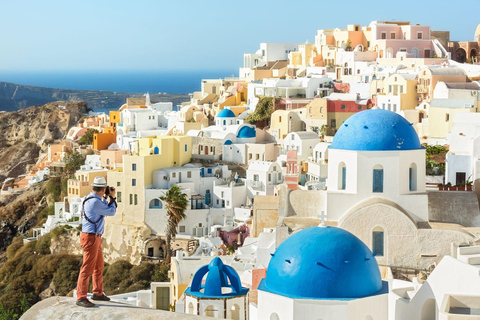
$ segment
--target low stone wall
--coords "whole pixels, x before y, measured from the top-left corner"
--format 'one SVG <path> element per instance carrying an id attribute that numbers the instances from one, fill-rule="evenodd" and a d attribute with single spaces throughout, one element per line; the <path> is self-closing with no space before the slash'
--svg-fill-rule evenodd
<path id="1" fill-rule="evenodd" d="M 466 227 L 480 227 L 480 215 L 479 204 L 477 196 L 474 192 L 462 191 L 429 191 L 428 194 L 429 216 L 429 221 L 434 221 L 460 224 Z"/>

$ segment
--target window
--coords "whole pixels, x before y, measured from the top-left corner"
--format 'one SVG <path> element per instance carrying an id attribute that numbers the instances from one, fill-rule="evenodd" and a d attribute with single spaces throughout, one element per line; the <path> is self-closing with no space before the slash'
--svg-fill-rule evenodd
<path id="1" fill-rule="evenodd" d="M 345 105 L 343 103 L 341 106 L 341 109 L 345 109 Z"/>
<path id="2" fill-rule="evenodd" d="M 256 154 L 256 160 L 259 160 L 259 154 Z"/>
<path id="3" fill-rule="evenodd" d="M 384 176 L 383 167 L 380 165 L 376 165 L 373 170 L 373 192 L 376 193 L 382 193 L 383 191 L 383 184 Z"/>
<path id="4" fill-rule="evenodd" d="M 136 171 L 137 170 L 136 166 L 137 165 L 133 163 L 132 166 L 132 171 Z"/>
<path id="5" fill-rule="evenodd" d="M 176 173 L 174 172 L 172 172 L 172 178 L 176 178 Z"/>
<path id="6" fill-rule="evenodd" d="M 252 153 L 249 153 L 249 160 L 253 159 L 252 158 Z"/>
<path id="7" fill-rule="evenodd" d="M 338 190 L 346 190 L 346 166 L 344 162 L 342 162 L 339 164 L 338 177 Z"/>
<path id="8" fill-rule="evenodd" d="M 278 180 L 281 180 L 281 173 L 278 173 Z"/>
<path id="9" fill-rule="evenodd" d="M 336 128 L 336 119 L 331 119 L 331 126 L 332 128 Z"/>
<path id="10" fill-rule="evenodd" d="M 210 168 L 208 168 L 207 171 L 207 173 L 211 174 L 212 173 L 212 169 Z"/>
<path id="11" fill-rule="evenodd" d="M 187 171 L 187 178 L 191 178 L 191 171 Z"/>
<path id="12" fill-rule="evenodd" d="M 449 116 L 448 112 L 445 116 L 445 121 L 448 122 L 449 122 Z"/>
<path id="13" fill-rule="evenodd" d="M 187 144 L 185 144 L 184 149 L 186 153 L 188 149 L 187 147 Z"/>
<path id="14" fill-rule="evenodd" d="M 221 191 L 221 197 L 223 200 L 224 196 L 224 191 Z"/>
<path id="15" fill-rule="evenodd" d="M 123 201 L 122 200 L 121 196 L 122 196 L 121 192 L 117 192 L 117 200 L 119 203 Z"/>
<path id="16" fill-rule="evenodd" d="M 375 257 L 376 256 L 384 256 L 384 233 L 382 228 L 378 227 L 376 227 L 372 233 L 372 251 Z"/>
<path id="17" fill-rule="evenodd" d="M 400 90 L 400 94 L 403 94 L 403 85 L 399 86 Z"/>
<path id="18" fill-rule="evenodd" d="M 281 122 L 281 116 L 279 116 L 279 122 Z"/>
<path id="19" fill-rule="evenodd" d="M 216 202 L 217 205 L 219 205 L 219 199 L 217 199 Z"/>
<path id="20" fill-rule="evenodd" d="M 184 233 L 185 231 L 185 226 L 179 226 L 179 232 Z"/>
<path id="21" fill-rule="evenodd" d="M 254 181 L 259 181 L 259 175 L 258 174 L 254 174 Z"/>
<path id="22" fill-rule="evenodd" d="M 129 202 L 131 206 L 133 203 L 133 194 L 131 194 L 129 195 L 130 201 L 131 202 Z"/>
<path id="23" fill-rule="evenodd" d="M 138 198 L 137 194 L 134 194 L 134 205 L 137 205 L 138 203 Z"/>
<path id="24" fill-rule="evenodd" d="M 423 39 L 423 32 L 417 32 L 417 39 Z"/>
<path id="25" fill-rule="evenodd" d="M 121 186 L 121 182 L 119 180 L 117 183 L 117 187 L 120 187 Z"/>
<path id="26" fill-rule="evenodd" d="M 415 163 L 412 163 L 409 168 L 409 191 L 416 191 L 417 189 L 417 167 Z"/>
<path id="27" fill-rule="evenodd" d="M 362 108 L 362 106 L 360 105 L 358 105 L 358 109 L 361 110 Z"/>
<path id="28" fill-rule="evenodd" d="M 132 186 L 136 186 L 136 179 L 132 179 Z"/>
<path id="29" fill-rule="evenodd" d="M 386 39 L 387 37 L 387 33 L 386 32 L 382 32 L 381 35 L 381 39 Z"/>
<path id="30" fill-rule="evenodd" d="M 395 32 L 391 32 L 390 35 L 390 39 L 396 39 L 396 33 Z"/>
<path id="31" fill-rule="evenodd" d="M 271 182 L 271 173 L 269 173 L 268 176 L 268 181 Z"/>
<path id="32" fill-rule="evenodd" d="M 156 199 L 152 199 L 149 204 L 149 208 L 152 209 L 162 209 L 163 207 L 162 202 L 158 198 Z"/>

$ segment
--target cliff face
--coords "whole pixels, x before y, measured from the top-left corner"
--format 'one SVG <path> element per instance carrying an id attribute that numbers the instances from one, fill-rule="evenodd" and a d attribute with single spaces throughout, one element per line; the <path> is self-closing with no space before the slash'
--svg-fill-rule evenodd
<path id="1" fill-rule="evenodd" d="M 79 90 L 73 90 L 49 88 L 21 85 L 4 82 L 0 82 L 0 110 L 9 111 L 13 111 L 35 105 L 41 105 L 60 100 L 73 102 L 84 101 L 88 103 L 89 107 L 93 109 L 103 108 L 108 108 L 117 109 L 126 102 L 126 98 L 133 97 L 143 97 L 143 94 L 135 94 L 118 92 Z M 151 98 L 155 101 L 171 101 L 175 105 L 180 104 L 189 100 L 189 96 L 184 94 L 150 94 Z"/>
<path id="2" fill-rule="evenodd" d="M 15 177 L 24 173 L 27 165 L 36 163 L 40 152 L 45 152 L 49 144 L 64 137 L 68 131 L 81 117 L 83 113 L 87 112 L 87 104 L 84 102 L 55 102 L 42 106 L 32 107 L 14 112 L 6 112 L 0 113 L 0 183 L 9 177 Z M 65 110 L 58 108 L 59 105 L 65 106 Z"/>

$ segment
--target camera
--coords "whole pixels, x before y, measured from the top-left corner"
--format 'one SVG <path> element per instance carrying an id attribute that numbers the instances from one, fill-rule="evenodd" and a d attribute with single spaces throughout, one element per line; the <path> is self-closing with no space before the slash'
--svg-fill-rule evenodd
<path id="1" fill-rule="evenodd" d="M 116 189 L 113 187 L 107 186 L 105 192 L 105 196 L 109 196 L 111 191 L 113 191 Z"/>

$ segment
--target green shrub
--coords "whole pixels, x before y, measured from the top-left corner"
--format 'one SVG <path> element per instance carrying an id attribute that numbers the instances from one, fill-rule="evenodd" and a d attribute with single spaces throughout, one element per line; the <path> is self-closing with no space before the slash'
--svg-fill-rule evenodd
<path id="1" fill-rule="evenodd" d="M 276 101 L 274 97 L 261 97 L 258 102 L 256 106 L 255 111 L 247 116 L 246 121 L 253 124 L 260 121 L 269 120 L 274 110 L 274 106 Z"/>
<path id="2" fill-rule="evenodd" d="M 130 271 L 132 278 L 133 282 L 146 281 L 151 281 L 152 278 L 155 272 L 155 266 L 153 263 L 147 262 L 143 262 L 145 263 L 142 263 L 138 266 L 134 266 Z"/>
<path id="3" fill-rule="evenodd" d="M 153 276 L 152 279 L 153 282 L 167 282 L 169 281 L 168 274 L 169 268 L 170 270 L 169 265 L 167 262 L 164 262 L 158 266 L 155 267 L 155 271 Z"/>
<path id="4" fill-rule="evenodd" d="M 22 236 L 18 236 L 16 237 L 15 237 L 11 244 L 7 247 L 7 258 L 10 260 L 14 258 L 17 252 L 23 245 L 23 238 Z"/>
<path id="5" fill-rule="evenodd" d="M 61 178 L 59 177 L 50 177 L 46 185 L 46 190 L 48 194 L 52 194 L 54 198 L 55 201 L 59 201 L 60 200 L 61 190 Z"/>
<path id="6" fill-rule="evenodd" d="M 133 266 L 129 262 L 124 260 L 120 260 L 105 268 L 104 273 L 104 286 L 106 292 L 114 292 L 120 288 L 120 283 L 125 282 L 122 284 L 125 288 L 131 285 L 129 281 L 130 275 L 130 271 Z"/>
<path id="7" fill-rule="evenodd" d="M 60 295 L 67 295 L 71 291 L 76 288 L 79 273 L 82 262 L 82 258 L 74 256 L 65 256 L 60 262 L 53 276 L 53 283 L 56 289 L 56 293 Z"/>
<path id="8" fill-rule="evenodd" d="M 43 255 L 47 255 L 51 253 L 50 251 L 51 237 L 50 233 L 48 233 L 38 238 L 35 248 L 35 251 L 39 254 Z"/>
<path id="9" fill-rule="evenodd" d="M 67 233 L 65 226 L 58 226 L 50 231 L 51 237 L 52 239 L 56 240 L 60 236 Z"/>

